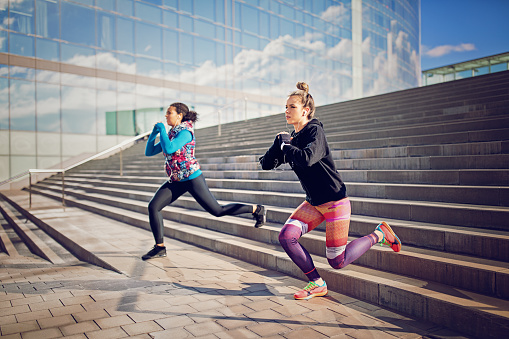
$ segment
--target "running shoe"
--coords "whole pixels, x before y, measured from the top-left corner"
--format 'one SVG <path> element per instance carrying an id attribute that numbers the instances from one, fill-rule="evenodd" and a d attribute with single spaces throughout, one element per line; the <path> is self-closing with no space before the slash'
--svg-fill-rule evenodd
<path id="1" fill-rule="evenodd" d="M 154 247 L 148 252 L 144 255 L 142 256 L 142 260 L 146 260 L 159 257 L 165 257 L 167 256 L 166 251 L 166 247 L 164 246 L 160 246 L 154 245 Z"/>
<path id="2" fill-rule="evenodd" d="M 383 237 L 381 241 L 379 243 L 382 245 L 386 245 L 392 248 L 395 252 L 399 252 L 401 249 L 401 241 L 392 229 L 386 222 L 382 222 L 377 226 L 375 230 L 377 230 L 383 233 Z"/>
<path id="3" fill-rule="evenodd" d="M 328 293 L 327 288 L 325 281 L 324 282 L 322 286 L 318 285 L 315 281 L 310 281 L 306 287 L 302 290 L 299 291 L 294 294 L 294 298 L 298 300 L 306 300 L 310 299 L 314 297 L 324 296 Z"/>
<path id="4" fill-rule="evenodd" d="M 266 217 L 267 211 L 263 205 L 257 205 L 257 207 L 254 213 L 253 212 L 253 217 L 256 221 L 255 225 L 253 226 L 256 228 L 258 228 L 264 225 L 266 221 Z"/>

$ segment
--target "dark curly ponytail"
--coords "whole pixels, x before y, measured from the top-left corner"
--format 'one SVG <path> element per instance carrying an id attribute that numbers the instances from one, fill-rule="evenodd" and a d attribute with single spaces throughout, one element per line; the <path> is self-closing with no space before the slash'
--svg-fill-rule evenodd
<path id="1" fill-rule="evenodd" d="M 182 120 L 183 121 L 192 121 L 193 123 L 197 121 L 198 119 L 198 113 L 194 111 L 189 110 L 188 106 L 183 103 L 178 102 L 170 104 L 170 107 L 175 107 L 177 113 L 183 115 Z"/>

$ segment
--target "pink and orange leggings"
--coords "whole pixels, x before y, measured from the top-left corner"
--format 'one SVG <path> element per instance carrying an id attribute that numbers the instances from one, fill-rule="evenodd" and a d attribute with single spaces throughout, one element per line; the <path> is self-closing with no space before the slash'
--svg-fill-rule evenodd
<path id="1" fill-rule="evenodd" d="M 341 200 L 329 202 L 318 206 L 313 206 L 307 202 L 304 202 L 294 211 L 281 230 L 279 236 L 280 243 L 286 252 L 296 265 L 303 271 L 311 282 L 320 278 L 310 255 L 308 252 L 298 241 L 301 236 L 313 230 L 325 220 L 326 222 L 326 256 L 331 267 L 338 269 L 343 268 L 358 258 L 374 245 L 378 242 L 378 237 L 373 233 L 354 240 L 347 244 L 351 213 L 350 198 L 345 198 Z"/>

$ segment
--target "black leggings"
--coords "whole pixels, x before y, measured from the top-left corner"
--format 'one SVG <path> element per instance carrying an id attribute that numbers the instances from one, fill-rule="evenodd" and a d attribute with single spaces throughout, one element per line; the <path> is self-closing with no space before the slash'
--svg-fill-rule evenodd
<path id="1" fill-rule="evenodd" d="M 163 228 L 163 219 L 161 211 L 165 206 L 169 205 L 185 193 L 189 192 L 200 205 L 209 213 L 217 217 L 228 215 L 234 215 L 248 213 L 253 213 L 253 209 L 252 205 L 248 205 L 236 203 L 221 206 L 211 193 L 205 181 L 204 177 L 201 173 L 199 176 L 191 180 L 180 182 L 165 182 L 157 191 L 149 203 L 148 207 L 150 226 L 157 244 L 162 244 L 164 235 Z"/>

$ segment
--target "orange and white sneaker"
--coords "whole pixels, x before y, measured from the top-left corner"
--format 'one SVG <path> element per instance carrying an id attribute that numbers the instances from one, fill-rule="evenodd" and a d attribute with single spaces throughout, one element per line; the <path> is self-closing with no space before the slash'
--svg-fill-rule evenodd
<path id="1" fill-rule="evenodd" d="M 379 242 L 381 246 L 382 245 L 386 245 L 392 248 L 395 252 L 399 252 L 401 249 L 401 241 L 392 229 L 386 222 L 382 222 L 374 229 L 383 233 L 383 239 Z"/>
<path id="2" fill-rule="evenodd" d="M 299 291 L 294 294 L 294 298 L 298 300 L 307 300 L 314 297 L 324 296 L 328 293 L 327 288 L 325 281 L 324 280 L 323 285 L 319 285 L 314 281 L 310 281 L 306 287 L 302 290 Z"/>

